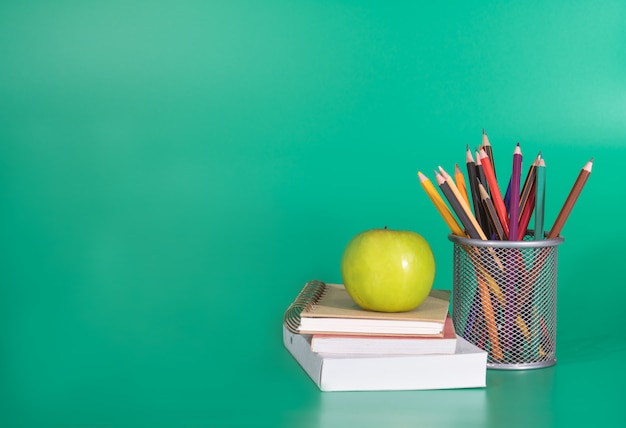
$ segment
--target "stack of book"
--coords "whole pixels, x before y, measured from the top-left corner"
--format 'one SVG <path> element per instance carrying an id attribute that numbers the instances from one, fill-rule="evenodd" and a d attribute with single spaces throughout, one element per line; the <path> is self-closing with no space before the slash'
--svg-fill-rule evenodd
<path id="1" fill-rule="evenodd" d="M 285 312 L 283 319 L 283 341 L 286 348 L 309 376 L 322 391 L 409 390 L 473 388 L 486 386 L 486 367 L 487 353 L 455 334 L 453 323 L 449 314 L 450 291 L 432 289 L 426 300 L 411 312 L 385 313 L 362 310 L 351 298 L 343 285 L 326 283 L 319 281 L 309 281 Z"/>

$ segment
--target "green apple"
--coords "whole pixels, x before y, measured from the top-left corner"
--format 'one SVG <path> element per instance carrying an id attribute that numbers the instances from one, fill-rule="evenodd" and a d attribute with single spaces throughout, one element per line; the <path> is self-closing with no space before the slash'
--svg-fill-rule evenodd
<path id="1" fill-rule="evenodd" d="M 361 232 L 351 239 L 344 250 L 341 261 L 341 275 L 345 288 L 354 301 L 363 309 L 384 312 L 400 312 L 412 310 L 421 304 L 426 298 L 431 290 L 435 274 L 435 262 L 433 253 L 427 241 L 415 231 L 385 229 L 374 229 Z"/>

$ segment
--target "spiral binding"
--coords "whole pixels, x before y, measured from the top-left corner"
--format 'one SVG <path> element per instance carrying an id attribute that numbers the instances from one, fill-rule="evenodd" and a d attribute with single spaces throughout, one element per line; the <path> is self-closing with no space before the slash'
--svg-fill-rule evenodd
<path id="1" fill-rule="evenodd" d="M 303 288 L 295 299 L 285 312 L 283 318 L 283 323 L 289 331 L 295 334 L 299 333 L 298 329 L 300 325 L 301 315 L 302 310 L 310 310 L 312 306 L 316 304 L 323 295 L 326 289 L 326 285 L 324 282 L 317 280 L 311 280 L 305 284 Z"/>

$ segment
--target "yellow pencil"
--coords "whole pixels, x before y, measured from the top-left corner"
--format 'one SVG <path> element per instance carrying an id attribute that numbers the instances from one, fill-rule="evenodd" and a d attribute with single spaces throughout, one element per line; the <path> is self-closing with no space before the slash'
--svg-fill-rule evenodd
<path id="1" fill-rule="evenodd" d="M 418 171 L 418 176 L 421 184 L 427 194 L 452 232 L 454 234 L 458 236 L 466 236 L 464 232 L 439 194 L 430 180 L 422 173 Z"/>

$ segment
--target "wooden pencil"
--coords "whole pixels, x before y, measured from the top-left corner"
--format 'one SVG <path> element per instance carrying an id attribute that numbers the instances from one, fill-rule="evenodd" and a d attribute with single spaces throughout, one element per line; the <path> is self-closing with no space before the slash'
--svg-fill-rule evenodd
<path id="1" fill-rule="evenodd" d="M 435 171 L 436 181 L 445 197 L 460 221 L 463 225 L 467 234 L 473 239 L 486 239 L 481 237 L 473 222 L 470 219 L 466 211 L 463 207 L 461 202 L 454 193 L 450 187 L 449 182 L 439 172 Z"/>
<path id="2" fill-rule="evenodd" d="M 478 185 L 475 162 L 470 151 L 469 146 L 467 146 L 466 153 L 466 166 L 470 187 L 472 203 L 475 217 L 485 232 L 486 232 L 480 195 L 478 189 L 477 185 Z"/>
<path id="3" fill-rule="evenodd" d="M 545 176 L 545 162 L 543 158 L 540 158 L 536 170 L 536 176 L 535 180 L 536 184 L 536 194 L 535 199 L 536 203 L 535 212 L 534 239 L 539 240 L 544 239 L 544 228 L 545 194 L 546 187 Z"/>
<path id="4" fill-rule="evenodd" d="M 591 173 L 594 159 L 592 157 L 581 170 L 572 188 L 553 225 L 548 234 L 548 239 L 552 239 L 558 237 L 576 202 L 587 180 Z"/>
<path id="5" fill-rule="evenodd" d="M 482 143 L 481 148 L 484 149 L 488 156 L 495 176 L 496 170 L 493 154 L 493 150 L 486 132 L 483 128 L 482 133 Z"/>
<path id="6" fill-rule="evenodd" d="M 450 229 L 453 234 L 460 236 L 466 236 L 463 230 L 456 220 L 446 204 L 439 194 L 430 180 L 422 173 L 418 171 L 418 177 L 423 188 Z"/>
<path id="7" fill-rule="evenodd" d="M 503 359 L 504 356 L 500 344 L 498 330 L 495 313 L 491 300 L 488 287 L 482 275 L 478 271 L 477 276 L 478 288 L 483 309 L 483 313 L 485 318 L 485 325 L 489 337 L 491 348 L 491 353 L 494 359 L 499 360 Z"/>
<path id="8" fill-rule="evenodd" d="M 489 184 L 486 179 L 486 177 L 484 173 L 484 170 L 480 156 L 480 149 L 475 152 L 476 156 L 476 161 L 477 176 L 480 181 L 488 192 L 489 192 L 488 184 Z"/>
<path id="9" fill-rule="evenodd" d="M 534 208 L 536 203 L 536 187 L 534 184 L 530 189 L 529 200 L 525 205 L 523 210 L 520 215 L 517 240 L 523 240 L 526 234 L 529 222 Z"/>
<path id="10" fill-rule="evenodd" d="M 476 167 L 476 175 L 479 182 L 483 185 L 485 189 L 489 192 L 488 183 L 486 179 L 480 158 L 479 150 L 477 150 L 476 153 L 475 163 Z M 481 201 L 481 205 L 481 214 L 485 225 L 484 230 L 487 235 L 491 238 L 493 238 L 495 233 L 492 228 L 490 223 L 487 217 L 487 214 L 483 205 Z M 480 202 L 480 194 L 478 191 L 478 199 Z"/>
<path id="11" fill-rule="evenodd" d="M 520 189 L 520 185 L 522 162 L 522 154 L 520 145 L 518 142 L 514 150 L 511 180 L 509 219 L 509 229 L 508 236 L 509 240 L 518 240 L 519 220 Z"/>
<path id="12" fill-rule="evenodd" d="M 481 149 L 480 156 L 481 162 L 486 179 L 489 184 L 490 195 L 495 207 L 506 236 L 508 238 L 509 233 L 507 212 L 502 198 L 490 160 L 485 151 Z"/>
<path id="13" fill-rule="evenodd" d="M 479 190 L 481 197 L 481 199 L 485 207 L 485 210 L 493 228 L 495 231 L 497 239 L 503 240 L 506 239 L 506 236 L 494 206 L 489 195 L 484 187 L 481 183 L 478 183 Z"/>
<path id="14" fill-rule="evenodd" d="M 539 153 L 531 165 L 527 174 L 522 191 L 521 191 L 519 207 L 519 217 L 518 240 L 523 240 L 526 234 L 532 213 L 536 205 L 536 175 L 537 165 L 541 158 L 541 151 Z"/>
<path id="15" fill-rule="evenodd" d="M 461 171 L 458 164 L 455 164 L 455 174 L 454 172 L 455 183 L 461 194 L 465 200 L 468 206 L 470 206 L 470 202 L 463 173 Z"/>
<path id="16" fill-rule="evenodd" d="M 525 206 L 529 200 L 529 196 L 531 188 L 537 184 L 535 179 L 536 175 L 536 168 L 538 163 L 541 158 L 541 151 L 537 156 L 530 166 L 523 185 L 520 197 L 520 218 L 524 211 Z"/>
<path id="17" fill-rule="evenodd" d="M 486 240 L 487 238 L 482 229 L 476 220 L 467 202 L 466 202 L 451 176 L 439 165 L 439 169 L 443 177 L 448 184 L 451 190 L 455 197 L 459 202 L 462 208 L 465 212 L 469 220 L 478 233 L 479 238 L 476 239 L 482 239 Z"/>

